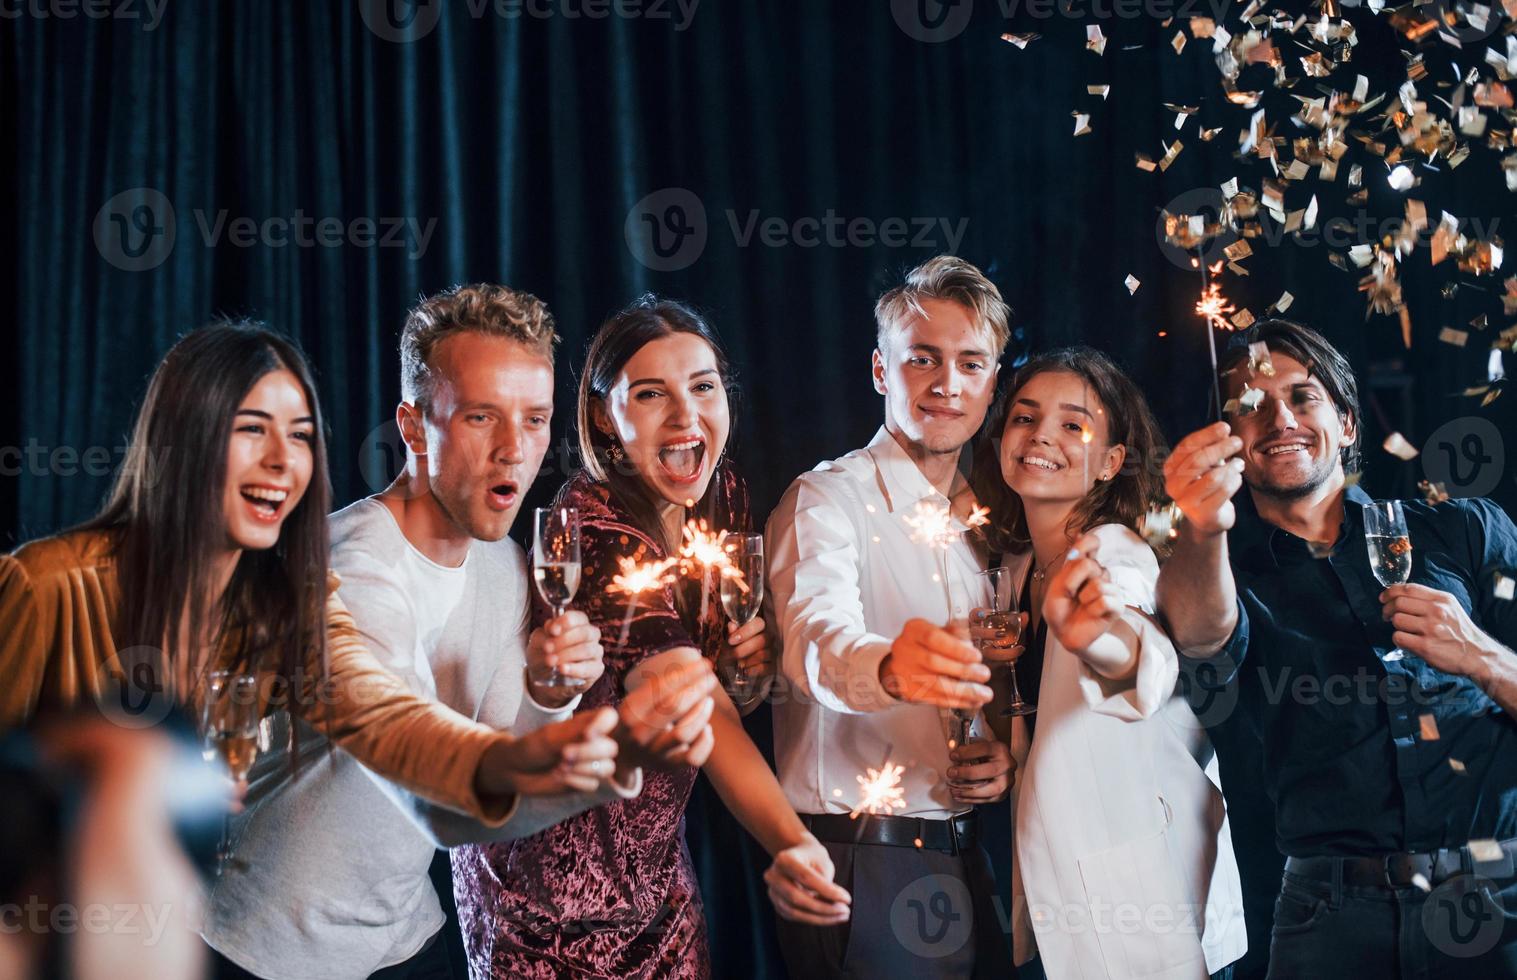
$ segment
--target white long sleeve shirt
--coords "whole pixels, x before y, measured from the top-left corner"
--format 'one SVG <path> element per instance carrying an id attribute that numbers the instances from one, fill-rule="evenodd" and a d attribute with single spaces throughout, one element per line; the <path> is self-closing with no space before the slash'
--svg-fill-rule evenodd
<path id="1" fill-rule="evenodd" d="M 490 827 L 411 794 L 373 773 L 343 751 L 332 751 L 312 729 L 301 727 L 301 767 L 292 776 L 287 753 L 275 750 L 260 758 L 250 781 L 246 813 L 234 823 L 237 864 L 218 877 L 210 896 L 203 935 L 210 945 L 256 975 L 298 980 L 358 979 L 415 955 L 445 920 L 428 872 L 436 848 L 528 836 L 596 804 L 640 791 L 640 772 L 627 788 L 558 797 L 519 798 L 503 824 Z M 522 549 L 510 540 L 474 543 L 459 567 L 437 565 L 409 544 L 385 504 L 369 497 L 331 516 L 332 567 L 342 580 L 339 591 L 372 653 L 413 690 L 485 724 L 520 735 L 569 716 L 577 701 L 553 711 L 531 700 L 525 677 L 530 582 Z"/>
<path id="2" fill-rule="evenodd" d="M 848 812 L 858 800 L 860 775 L 889 761 L 904 767 L 901 783 L 906 805 L 896 815 L 941 819 L 970 809 L 953 801 L 943 773 L 949 765 L 945 720 L 936 708 L 900 702 L 881 687 L 879 666 L 908 619 L 922 618 L 938 624 L 965 618 L 983 586 L 983 561 L 961 534 L 943 549 L 913 538 L 919 503 L 945 509 L 950 504 L 883 427 L 867 447 L 821 465 L 795 480 L 770 518 L 766 535 L 770 596 L 783 644 L 781 668 L 787 682 L 775 692 L 774 717 L 777 772 L 790 804 L 800 813 Z"/>

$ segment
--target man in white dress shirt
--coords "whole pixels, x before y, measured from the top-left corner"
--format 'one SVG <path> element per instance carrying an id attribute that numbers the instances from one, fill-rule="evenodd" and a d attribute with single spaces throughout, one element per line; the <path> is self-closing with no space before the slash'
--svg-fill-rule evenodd
<path id="1" fill-rule="evenodd" d="M 553 319 L 539 299 L 501 285 L 458 286 L 424 301 L 409 314 L 401 345 L 404 399 L 396 413 L 408 451 L 406 471 L 383 493 L 357 502 L 331 516 L 332 568 L 343 578 L 339 591 L 372 652 L 415 691 L 493 727 L 522 734 L 570 717 L 581 689 L 603 673 L 598 633 L 581 612 L 571 611 L 529 634 L 530 577 L 522 549 L 506 536 L 549 447 L 553 384 Z M 238 821 L 236 859 L 212 887 L 204 936 L 219 954 L 216 976 L 319 980 L 428 978 L 448 975 L 447 949 L 436 940 L 445 918 L 428 874 L 437 847 L 527 836 L 599 803 L 639 793 L 639 761 L 701 762 L 708 747 L 713 673 L 703 660 L 632 692 L 620 705 L 615 772 L 606 764 L 601 787 L 566 796 L 521 797 L 499 825 L 488 826 L 430 804 L 376 776 L 345 753 L 303 750 L 304 764 L 292 774 L 286 753 L 270 753 L 254 772 L 245 816 Z M 550 666 L 582 683 L 577 687 L 544 683 Z"/>
<path id="2" fill-rule="evenodd" d="M 936 547 L 923 541 L 919 523 L 950 508 L 959 531 L 972 497 L 959 470 L 960 451 L 980 427 L 994 394 L 998 363 L 1008 338 L 1008 310 L 997 289 L 975 266 L 951 256 L 937 256 L 914 270 L 876 303 L 877 347 L 873 355 L 873 383 L 885 401 L 885 423 L 868 446 L 802 475 L 792 484 L 769 521 L 770 589 L 783 642 L 782 671 L 789 688 L 775 696 L 776 766 L 790 802 L 827 849 L 854 900 L 850 923 L 824 928 L 780 922 L 782 944 L 793 976 L 1009 976 L 1011 964 L 973 804 L 999 799 L 1010 786 L 1011 755 L 999 741 L 973 741 L 949 752 L 949 709 L 972 713 L 990 699 L 989 670 L 953 623 L 967 619 L 985 559 L 962 533 Z M 901 766 L 901 803 L 886 814 L 849 819 L 862 789 L 857 778 L 888 763 Z"/>

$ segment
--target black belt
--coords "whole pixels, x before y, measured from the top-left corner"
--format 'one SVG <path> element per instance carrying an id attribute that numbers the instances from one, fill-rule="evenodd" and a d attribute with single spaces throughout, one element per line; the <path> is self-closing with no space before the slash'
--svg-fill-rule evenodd
<path id="1" fill-rule="evenodd" d="M 954 855 L 979 843 L 979 819 L 977 813 L 972 810 L 948 819 L 932 819 L 862 814 L 855 819 L 846 814 L 800 814 L 801 821 L 819 840 L 837 843 L 868 844 L 916 848 L 939 851 Z"/>
<path id="2" fill-rule="evenodd" d="M 1401 853 L 1370 857 L 1288 857 L 1285 869 L 1288 873 L 1330 883 L 1340 873 L 1343 886 L 1391 888 L 1433 887 L 1463 873 L 1474 872 L 1496 879 L 1513 877 L 1517 864 L 1517 838 L 1497 842 L 1502 854 L 1499 859 L 1480 861 L 1471 852 L 1469 846 L 1417 853 Z"/>

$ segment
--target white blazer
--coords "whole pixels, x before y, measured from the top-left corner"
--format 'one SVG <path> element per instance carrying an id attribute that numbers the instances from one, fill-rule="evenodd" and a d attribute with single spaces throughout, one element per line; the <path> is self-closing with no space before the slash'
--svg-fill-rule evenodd
<path id="1" fill-rule="evenodd" d="M 1151 548 L 1129 528 L 1110 523 L 1094 530 L 1100 542 L 1096 556 L 1122 591 L 1129 608 L 1114 631 L 1139 650 L 1135 676 L 1115 683 L 1095 673 L 1049 634 L 1039 690 L 1035 740 L 1029 745 L 1025 718 L 1013 719 L 1012 750 L 1018 762 L 1013 812 L 1015 848 L 1013 883 L 1014 945 L 1019 965 L 1038 953 L 1049 978 L 1151 978 L 1200 980 L 1240 958 L 1247 948 L 1240 884 L 1213 752 L 1205 731 L 1177 689 L 1178 663 L 1174 646 L 1153 618 L 1158 565 Z M 1032 565 L 1030 553 L 1008 559 L 1016 581 L 1024 581 Z"/>

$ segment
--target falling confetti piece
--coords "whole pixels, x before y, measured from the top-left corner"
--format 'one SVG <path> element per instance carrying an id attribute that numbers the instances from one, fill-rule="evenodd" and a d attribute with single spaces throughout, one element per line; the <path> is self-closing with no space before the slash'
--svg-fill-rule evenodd
<path id="1" fill-rule="evenodd" d="M 1088 85 L 1087 90 L 1088 94 L 1098 96 L 1104 100 L 1108 98 L 1111 87 L 1108 83 L 1101 85 Z"/>
<path id="2" fill-rule="evenodd" d="M 1294 297 L 1289 291 L 1283 291 L 1279 299 L 1269 308 L 1274 312 L 1282 314 L 1288 310 L 1294 301 Z"/>
<path id="3" fill-rule="evenodd" d="M 1436 741 L 1440 739 L 1440 735 L 1434 714 L 1424 713 L 1419 716 L 1420 737 L 1425 741 Z"/>
<path id="4" fill-rule="evenodd" d="M 1177 157 L 1183 148 L 1183 143 L 1177 139 L 1174 143 L 1166 147 L 1166 151 L 1164 156 L 1159 163 L 1159 168 L 1161 172 L 1167 170 Z"/>
<path id="5" fill-rule="evenodd" d="M 1099 25 L 1086 25 L 1087 39 L 1086 48 L 1095 52 L 1098 56 L 1103 55 L 1107 43 L 1107 39 Z"/>
<path id="6" fill-rule="evenodd" d="M 1170 502 L 1165 504 L 1157 504 L 1152 507 L 1139 519 L 1138 528 L 1140 535 L 1156 550 L 1163 548 L 1178 535 L 1178 526 L 1183 519 L 1183 513 L 1177 504 Z"/>
<path id="7" fill-rule="evenodd" d="M 1448 761 L 1450 767 L 1455 772 L 1462 775 L 1466 773 L 1466 767 L 1460 760 L 1450 757 Z"/>
<path id="8" fill-rule="evenodd" d="M 1431 505 L 1447 502 L 1450 498 L 1443 484 L 1424 480 L 1418 482 L 1418 487 L 1427 503 Z"/>
<path id="9" fill-rule="evenodd" d="M 1248 344 L 1249 368 L 1251 374 L 1269 377 L 1274 377 L 1276 373 L 1272 360 L 1271 353 L 1267 343 L 1263 341 L 1258 341 Z"/>
<path id="10" fill-rule="evenodd" d="M 1494 839 L 1472 839 L 1466 844 L 1470 854 L 1475 862 L 1486 863 L 1503 862 L 1505 858 L 1505 852 L 1501 844 Z"/>
<path id="11" fill-rule="evenodd" d="M 1494 588 L 1494 595 L 1497 599 L 1510 601 L 1517 597 L 1517 579 L 1511 578 L 1497 572 L 1495 577 Z"/>
<path id="12" fill-rule="evenodd" d="M 1398 432 L 1393 432 L 1384 440 L 1383 449 L 1389 453 L 1405 461 L 1409 461 L 1418 455 L 1418 450 L 1414 447 Z"/>
<path id="13" fill-rule="evenodd" d="M 1077 137 L 1090 133 L 1092 128 L 1089 126 L 1090 114 L 1075 112 L 1072 114 L 1075 119 L 1073 135 Z"/>
<path id="14" fill-rule="evenodd" d="M 1125 277 L 1124 283 L 1130 294 L 1135 294 L 1140 285 L 1140 280 L 1130 274 Z"/>
<path id="15" fill-rule="evenodd" d="M 1171 45 L 1177 55 L 1183 52 L 1188 40 L 1183 31 L 1176 31 L 1171 41 Z"/>
<path id="16" fill-rule="evenodd" d="M 1037 33 L 1002 33 L 1001 39 L 1016 46 L 1020 50 L 1025 50 L 1028 44 L 1035 40 L 1039 39 L 1041 35 Z"/>
<path id="17" fill-rule="evenodd" d="M 1432 889 L 1431 883 L 1425 875 L 1421 872 L 1415 872 L 1412 876 L 1411 883 L 1420 890 L 1426 893 L 1430 893 Z"/>
<path id="18" fill-rule="evenodd" d="M 1391 187 L 1398 191 L 1406 191 L 1416 184 L 1415 177 L 1410 167 L 1403 164 L 1393 168 L 1388 178 Z"/>

